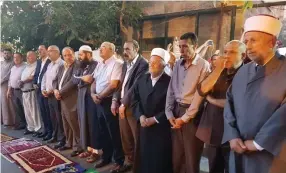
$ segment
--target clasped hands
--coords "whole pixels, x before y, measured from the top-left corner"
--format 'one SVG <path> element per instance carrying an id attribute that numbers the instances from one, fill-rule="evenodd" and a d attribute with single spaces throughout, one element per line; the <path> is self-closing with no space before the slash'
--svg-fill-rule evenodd
<path id="1" fill-rule="evenodd" d="M 185 123 L 181 118 L 170 118 L 169 121 L 172 127 L 170 128 L 174 129 L 178 129 L 182 127 Z"/>
<path id="2" fill-rule="evenodd" d="M 141 115 L 140 117 L 140 121 L 141 127 L 149 127 L 157 123 L 154 118 L 154 117 L 147 118 L 145 115 Z"/>
<path id="3" fill-rule="evenodd" d="M 237 153 L 241 154 L 247 152 L 254 152 L 259 150 L 255 147 L 255 146 L 253 142 L 253 140 L 250 140 L 242 141 L 242 139 L 238 138 L 234 139 L 233 139 L 229 141 L 231 150 L 235 151 Z"/>

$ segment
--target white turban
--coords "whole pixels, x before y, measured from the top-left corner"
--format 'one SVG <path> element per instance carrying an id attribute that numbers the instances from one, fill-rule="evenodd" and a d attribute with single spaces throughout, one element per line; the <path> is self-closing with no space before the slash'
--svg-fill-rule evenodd
<path id="1" fill-rule="evenodd" d="M 154 48 L 151 53 L 151 56 L 157 56 L 161 57 L 164 62 L 167 63 L 168 63 L 170 59 L 170 55 L 169 52 L 168 52 L 165 50 L 161 48 Z"/>
<path id="2" fill-rule="evenodd" d="M 245 33 L 251 31 L 255 31 L 267 33 L 272 35 L 278 37 L 280 32 L 282 28 L 282 23 L 278 19 L 273 16 L 267 15 L 256 15 L 258 16 L 253 16 L 245 20 L 244 29 L 243 37 Z"/>
<path id="3" fill-rule="evenodd" d="M 84 45 L 80 47 L 79 51 L 84 51 L 91 52 L 92 54 L 92 50 L 91 47 L 87 45 Z"/>

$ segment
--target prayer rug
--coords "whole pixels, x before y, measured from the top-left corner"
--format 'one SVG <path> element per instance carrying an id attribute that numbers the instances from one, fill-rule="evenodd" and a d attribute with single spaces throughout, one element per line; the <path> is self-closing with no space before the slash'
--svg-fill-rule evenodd
<path id="1" fill-rule="evenodd" d="M 100 173 L 94 169 L 91 168 L 91 169 L 86 170 L 84 173 Z"/>
<path id="2" fill-rule="evenodd" d="M 21 151 L 28 149 L 30 149 L 41 145 L 42 144 L 37 141 L 25 138 L 19 138 L 21 139 L 17 139 L 10 141 L 8 141 L 1 143 L 1 155 L 8 160 L 8 161 L 13 162 L 10 156 L 10 154 Z"/>
<path id="3" fill-rule="evenodd" d="M 68 165 L 60 166 L 52 171 L 52 173 L 84 173 L 86 169 L 82 167 L 78 164 L 70 164 L 72 165 Z"/>
<path id="4" fill-rule="evenodd" d="M 1 134 L 1 143 L 4 142 L 9 141 L 14 139 L 14 138 L 9 136 L 2 133 Z"/>
<path id="5" fill-rule="evenodd" d="M 38 147 L 14 153 L 10 155 L 26 172 L 33 173 L 41 173 L 50 172 L 59 166 L 65 165 L 73 163 L 73 162 L 69 160 L 60 154 L 53 150 L 47 146 L 40 146 Z"/>

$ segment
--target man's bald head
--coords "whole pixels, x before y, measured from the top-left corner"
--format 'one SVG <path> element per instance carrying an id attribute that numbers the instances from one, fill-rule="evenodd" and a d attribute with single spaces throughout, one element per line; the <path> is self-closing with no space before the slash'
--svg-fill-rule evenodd
<path id="1" fill-rule="evenodd" d="M 56 61 L 60 56 L 60 51 L 58 47 L 59 46 L 53 45 L 52 45 L 48 47 L 48 54 L 51 60 L 52 61 Z"/>
<path id="2" fill-rule="evenodd" d="M 35 52 L 34 51 L 30 51 L 28 52 L 27 53 L 27 62 L 30 64 L 34 64 L 32 63 L 36 62 L 37 58 L 37 56 Z"/>
<path id="3" fill-rule="evenodd" d="M 242 53 L 246 53 L 246 45 L 242 42 L 238 40 L 233 40 L 229 42 L 225 45 L 225 47 L 229 45 L 232 45 L 237 47 L 241 54 Z"/>
<path id="4" fill-rule="evenodd" d="M 224 50 L 224 54 L 223 56 L 227 59 L 226 64 L 226 68 L 237 68 L 241 65 L 243 60 L 246 55 L 246 48 L 245 44 L 238 40 L 232 40 L 225 45 Z"/>

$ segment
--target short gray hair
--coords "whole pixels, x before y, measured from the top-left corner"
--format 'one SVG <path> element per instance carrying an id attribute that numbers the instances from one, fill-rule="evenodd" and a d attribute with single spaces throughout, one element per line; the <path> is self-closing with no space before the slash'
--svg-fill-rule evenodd
<path id="1" fill-rule="evenodd" d="M 50 45 L 49 47 L 51 47 L 55 49 L 60 53 L 60 50 L 58 46 L 54 45 Z"/>
<path id="2" fill-rule="evenodd" d="M 103 42 L 102 45 L 104 44 L 105 45 L 109 48 L 111 49 L 112 53 L 115 53 L 115 45 L 113 43 L 109 42 Z"/>
<path id="3" fill-rule="evenodd" d="M 238 45 L 239 51 L 242 53 L 246 53 L 246 45 L 242 42 L 238 40 L 233 40 L 229 42 L 225 45 L 233 44 Z"/>
<path id="4" fill-rule="evenodd" d="M 74 54 L 74 50 L 70 47 L 66 46 L 68 47 L 64 47 L 62 50 L 62 55 L 64 51 L 67 50 L 71 50 Z"/>

